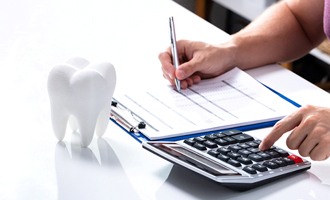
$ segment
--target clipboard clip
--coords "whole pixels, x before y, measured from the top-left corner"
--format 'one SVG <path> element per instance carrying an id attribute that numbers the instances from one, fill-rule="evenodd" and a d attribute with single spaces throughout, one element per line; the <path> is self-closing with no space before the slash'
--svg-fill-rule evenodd
<path id="1" fill-rule="evenodd" d="M 139 117 L 126 107 L 114 99 L 111 103 L 111 107 L 110 118 L 117 122 L 118 123 L 129 132 L 133 133 L 137 133 L 141 131 L 138 130 L 146 128 L 146 123 Z"/>

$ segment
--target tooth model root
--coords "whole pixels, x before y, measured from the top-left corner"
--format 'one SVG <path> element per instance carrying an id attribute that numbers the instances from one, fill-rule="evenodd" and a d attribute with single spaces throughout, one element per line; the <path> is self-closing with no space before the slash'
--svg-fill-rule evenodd
<path id="1" fill-rule="evenodd" d="M 81 134 L 81 145 L 87 147 L 91 142 L 95 132 L 98 136 L 102 136 L 106 130 L 109 120 L 110 109 L 112 96 L 115 88 L 116 80 L 116 74 L 113 65 L 109 63 L 103 63 L 91 65 L 88 61 L 82 58 L 72 58 L 64 64 L 55 66 L 49 73 L 48 82 L 48 89 L 51 107 L 51 117 L 54 133 L 58 140 L 63 140 L 65 136 L 68 121 L 70 121 L 71 128 Z"/>

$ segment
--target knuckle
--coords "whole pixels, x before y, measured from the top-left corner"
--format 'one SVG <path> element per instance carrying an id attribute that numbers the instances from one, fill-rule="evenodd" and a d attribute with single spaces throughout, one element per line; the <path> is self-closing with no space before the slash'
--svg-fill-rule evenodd
<path id="1" fill-rule="evenodd" d="M 305 106 L 301 107 L 300 111 L 304 113 L 308 112 L 316 108 L 315 107 L 315 106 L 307 104 L 308 105 L 303 105 Z"/>
<path id="2" fill-rule="evenodd" d="M 298 151 L 301 156 L 305 157 L 309 156 L 309 152 L 308 152 L 303 148 L 299 148 Z"/>
<path id="3" fill-rule="evenodd" d="M 281 119 L 280 121 L 276 122 L 274 126 L 273 127 L 273 131 L 275 132 L 279 132 L 282 126 L 283 122 Z"/>
<path id="4" fill-rule="evenodd" d="M 315 140 L 319 141 L 321 143 L 330 144 L 330 134 L 327 134 L 328 131 L 326 127 L 320 126 L 316 126 L 310 134 L 309 132 L 310 137 Z"/>
<path id="5" fill-rule="evenodd" d="M 315 126 L 318 122 L 319 121 L 319 117 L 315 115 L 310 115 L 306 117 L 301 123 L 302 126 L 305 127 Z"/>
<path id="6" fill-rule="evenodd" d="M 161 59 L 163 53 L 159 53 L 158 56 L 159 59 Z"/>
<path id="7" fill-rule="evenodd" d="M 330 144 L 330 134 L 324 134 L 322 133 L 326 133 L 322 131 L 323 132 L 319 132 L 323 135 L 320 136 L 320 143 L 326 144 Z"/>
<path id="8" fill-rule="evenodd" d="M 310 156 L 311 159 L 315 161 L 321 161 L 327 159 L 328 157 L 325 153 L 315 152 L 317 151 L 312 151 L 309 156 Z"/>
<path id="9" fill-rule="evenodd" d="M 286 141 L 286 144 L 288 148 L 292 150 L 295 150 L 299 147 L 296 146 L 291 138 L 292 137 L 288 137 Z"/>
<path id="10" fill-rule="evenodd" d="M 159 61 L 160 60 L 162 60 L 166 54 L 165 52 L 162 52 L 158 54 Z"/>

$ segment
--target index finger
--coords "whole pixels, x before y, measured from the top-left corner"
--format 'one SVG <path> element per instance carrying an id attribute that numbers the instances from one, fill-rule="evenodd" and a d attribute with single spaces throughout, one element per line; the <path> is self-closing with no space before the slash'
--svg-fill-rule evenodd
<path id="1" fill-rule="evenodd" d="M 299 111 L 297 111 L 285 117 L 276 123 L 270 132 L 263 140 L 259 146 L 260 151 L 261 150 L 265 150 L 268 149 L 285 133 L 293 129 L 297 126 L 298 126 L 301 120 L 302 120 L 302 116 Z"/>

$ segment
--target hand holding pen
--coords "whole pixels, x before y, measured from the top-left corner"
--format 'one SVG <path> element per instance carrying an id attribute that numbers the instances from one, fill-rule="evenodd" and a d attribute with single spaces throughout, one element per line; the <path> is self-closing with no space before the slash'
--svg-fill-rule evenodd
<path id="1" fill-rule="evenodd" d="M 232 57 L 232 52 L 227 50 L 226 46 L 217 45 L 213 45 L 203 42 L 192 41 L 186 40 L 182 40 L 176 41 L 175 30 L 174 28 L 173 17 L 170 17 L 171 41 L 172 45 L 163 52 L 159 53 L 159 59 L 161 63 L 162 67 L 163 75 L 173 85 L 175 85 L 177 90 L 180 91 L 180 89 L 185 89 L 199 82 L 203 79 L 211 78 L 219 75 L 230 69 L 236 65 L 228 65 Z"/>

